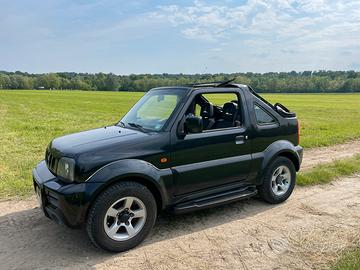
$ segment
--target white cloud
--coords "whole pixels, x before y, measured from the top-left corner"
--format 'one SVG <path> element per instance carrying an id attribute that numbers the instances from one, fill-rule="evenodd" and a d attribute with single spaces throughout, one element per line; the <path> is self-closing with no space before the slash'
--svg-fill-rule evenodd
<path id="1" fill-rule="evenodd" d="M 40 2 L 14 0 L 2 5 L 0 20 L 0 56 L 2 63 L 0 68 L 9 70 L 48 71 L 66 70 L 89 71 L 109 71 L 121 73 L 184 72 L 182 73 L 203 72 L 206 66 L 207 72 L 266 71 L 280 71 L 314 69 L 360 69 L 360 1 L 342 0 L 335 1 L 325 0 L 239 0 L 197 1 L 187 4 L 156 6 L 148 1 L 128 1 L 108 0 L 72 2 L 68 0 Z"/>
<path id="2" fill-rule="evenodd" d="M 185 38 L 210 41 L 215 41 L 226 38 L 230 39 L 237 36 L 245 35 L 256 35 L 260 38 L 271 34 L 275 39 L 296 38 L 303 38 L 304 35 L 313 35 L 335 37 L 341 31 L 349 32 L 360 31 L 360 1 L 348 1 L 344 0 L 335 2 L 323 0 L 274 0 L 270 1 L 258 0 L 249 0 L 245 4 L 237 6 L 214 5 L 210 5 L 200 1 L 195 1 L 192 5 L 183 7 L 175 5 L 165 6 L 158 7 L 158 10 L 150 14 L 151 18 L 155 19 L 164 23 L 169 23 L 174 27 L 178 28 Z"/>
<path id="3" fill-rule="evenodd" d="M 236 6 L 236 1 L 226 2 L 222 4 L 209 4 L 204 1 L 194 1 L 190 6 L 181 6 L 175 5 L 158 7 L 156 11 L 151 13 L 150 17 L 159 23 L 171 25 L 181 35 L 186 39 L 203 42 L 204 46 L 213 47 L 206 52 L 210 60 L 216 54 L 217 60 L 232 61 L 232 66 L 237 65 L 242 68 L 255 70 L 261 68 L 269 70 L 308 69 L 328 68 L 343 69 L 351 68 L 352 58 L 360 57 L 360 1 L 338 0 L 340 1 L 320 0 L 249 0 L 242 4 Z M 218 44 L 226 41 L 225 45 Z M 241 62 L 242 64 L 235 64 L 235 62 Z"/>

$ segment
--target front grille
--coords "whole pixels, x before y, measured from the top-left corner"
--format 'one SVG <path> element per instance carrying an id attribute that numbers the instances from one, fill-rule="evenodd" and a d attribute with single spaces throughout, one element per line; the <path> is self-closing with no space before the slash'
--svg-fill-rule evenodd
<path id="1" fill-rule="evenodd" d="M 49 170 L 54 174 L 56 174 L 58 164 L 59 160 L 59 159 L 52 155 L 50 151 L 48 149 L 46 152 L 45 158 L 46 164 Z"/>

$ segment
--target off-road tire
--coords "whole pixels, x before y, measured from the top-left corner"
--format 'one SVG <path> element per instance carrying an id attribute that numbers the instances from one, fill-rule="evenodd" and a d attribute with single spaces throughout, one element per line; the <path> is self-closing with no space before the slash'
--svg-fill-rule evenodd
<path id="1" fill-rule="evenodd" d="M 261 199 L 269 203 L 273 204 L 277 204 L 283 202 L 289 198 L 292 193 L 295 186 L 296 180 L 296 170 L 293 162 L 289 159 L 285 157 L 279 157 L 275 158 L 267 168 L 264 176 L 262 184 L 258 188 L 258 193 Z M 280 167 L 280 166 L 284 166 L 288 168 L 290 172 L 291 176 L 291 180 L 290 185 L 288 189 L 284 194 L 280 195 L 275 194 L 272 188 L 272 176 L 276 169 Z"/>
<path id="2" fill-rule="evenodd" d="M 120 252 L 125 251 L 134 247 L 141 243 L 149 233 L 155 223 L 157 215 L 157 205 L 153 195 L 145 186 L 136 182 L 126 181 L 120 182 L 108 188 L 99 195 L 92 205 L 88 213 L 86 225 L 86 230 L 89 237 L 93 244 L 98 247 L 113 252 Z M 106 212 L 111 205 L 122 197 L 126 197 L 128 196 L 132 196 L 140 199 L 144 204 L 146 208 L 146 218 L 145 223 L 141 230 L 134 237 L 124 241 L 117 241 L 110 238 L 106 233 L 104 227 L 104 220 Z"/>

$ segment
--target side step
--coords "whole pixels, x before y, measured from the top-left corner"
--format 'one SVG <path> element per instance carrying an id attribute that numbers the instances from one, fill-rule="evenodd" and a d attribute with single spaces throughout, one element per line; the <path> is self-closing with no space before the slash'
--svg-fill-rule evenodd
<path id="1" fill-rule="evenodd" d="M 253 196 L 257 194 L 257 190 L 255 186 L 254 186 L 228 191 L 211 195 L 197 199 L 182 203 L 178 204 L 174 206 L 171 212 L 175 214 L 181 214 L 189 212 L 203 209 L 219 205 L 228 203 L 239 200 L 248 198 Z"/>

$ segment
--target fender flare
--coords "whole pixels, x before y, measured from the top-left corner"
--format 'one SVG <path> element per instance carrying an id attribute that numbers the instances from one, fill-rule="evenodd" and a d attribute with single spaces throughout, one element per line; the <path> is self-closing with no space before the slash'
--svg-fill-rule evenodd
<path id="1" fill-rule="evenodd" d="M 262 155 L 263 159 L 261 163 L 260 170 L 259 169 L 260 172 L 258 176 L 259 181 L 262 181 L 263 178 L 269 165 L 279 156 L 283 156 L 286 157 L 292 161 L 295 167 L 296 171 L 298 171 L 299 170 L 302 158 L 299 154 L 296 148 L 291 142 L 284 140 L 278 140 L 269 145 L 262 153 L 256 153 Z"/>
<path id="2" fill-rule="evenodd" d="M 135 179 L 135 181 L 141 179 L 142 184 L 156 188 L 157 193 L 160 195 L 160 208 L 163 210 L 169 201 L 168 193 L 165 187 L 173 184 L 168 182 L 169 180 L 172 182 L 172 174 L 170 169 L 159 169 L 150 163 L 142 160 L 134 159 L 125 159 L 112 162 L 103 166 L 90 176 L 86 181 L 90 183 L 104 183 L 94 192 L 93 192 L 91 200 L 112 184 L 125 179 Z M 159 198 L 156 198 L 154 193 L 155 200 L 158 201 Z"/>

